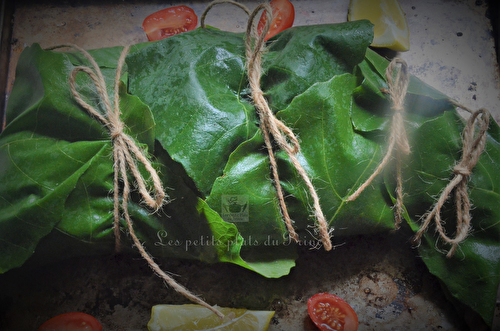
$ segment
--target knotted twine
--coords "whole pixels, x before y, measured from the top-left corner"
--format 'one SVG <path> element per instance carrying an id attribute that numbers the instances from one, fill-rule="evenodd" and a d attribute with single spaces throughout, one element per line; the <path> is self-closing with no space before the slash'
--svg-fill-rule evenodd
<path id="1" fill-rule="evenodd" d="M 403 197 L 402 162 L 402 154 L 409 155 L 410 149 L 406 131 L 404 124 L 404 102 L 409 82 L 409 75 L 407 65 L 403 59 L 395 58 L 389 64 L 385 72 L 388 88 L 387 92 L 391 98 L 393 114 L 388 148 L 384 157 L 379 165 L 368 179 L 351 195 L 347 199 L 348 202 L 353 201 L 371 184 L 375 177 L 379 175 L 390 160 L 394 149 L 396 149 L 396 176 L 397 184 L 396 189 L 395 220 L 395 228 L 398 229 L 403 217 Z M 401 68 L 397 71 L 396 79 L 393 81 L 393 73 L 399 63 Z"/>
<path id="2" fill-rule="evenodd" d="M 422 236 L 433 219 L 435 220 L 436 230 L 444 241 L 452 245 L 446 257 L 453 256 L 458 246 L 467 236 L 470 230 L 470 223 L 471 219 L 470 212 L 471 205 L 467 190 L 467 182 L 486 144 L 486 134 L 489 124 L 489 112 L 484 108 L 474 111 L 450 99 L 450 103 L 467 111 L 472 114 L 469 118 L 463 132 L 463 145 L 462 160 L 453 168 L 454 176 L 442 192 L 432 210 L 426 213 L 424 221 L 414 238 L 414 242 L 420 242 Z M 395 214 L 395 227 L 398 228 L 402 220 L 403 210 L 403 190 L 401 154 L 409 154 L 410 149 L 404 123 L 403 113 L 404 109 L 403 105 L 409 82 L 409 75 L 405 60 L 395 58 L 386 69 L 386 76 L 388 87 L 388 92 L 392 100 L 394 113 L 392 119 L 391 132 L 388 149 L 382 161 L 373 173 L 352 195 L 348 197 L 347 201 L 354 201 L 382 170 L 390 160 L 393 149 L 396 148 L 396 174 L 397 178 Z M 455 198 L 457 221 L 455 238 L 450 238 L 446 233 L 440 216 L 441 208 L 455 189 Z M 393 72 L 398 63 L 402 64 L 395 81 L 393 81 Z M 475 121 L 479 123 L 479 133 L 475 135 Z"/>
<path id="3" fill-rule="evenodd" d="M 69 80 L 70 89 L 76 101 L 92 116 L 108 129 L 113 147 L 114 169 L 114 223 L 115 245 L 118 251 L 120 244 L 120 196 L 122 201 L 121 210 L 134 244 L 153 271 L 175 290 L 190 300 L 211 310 L 221 318 L 225 318 L 221 312 L 204 301 L 179 284 L 159 267 L 136 236 L 128 210 L 128 202 L 130 194 L 130 184 L 128 178 L 128 170 L 132 173 L 144 202 L 151 208 L 157 211 L 162 207 L 166 200 L 166 196 L 160 179 L 145 153 L 136 145 L 134 140 L 123 131 L 124 125 L 120 118 L 119 89 L 122 69 L 130 46 L 125 46 L 118 61 L 114 83 L 114 102 L 112 107 L 106 88 L 106 84 L 99 66 L 88 52 L 76 45 L 63 45 L 57 47 L 71 47 L 82 53 L 88 60 L 93 68 L 82 66 L 75 67 L 71 72 Z M 105 107 L 105 114 L 103 115 L 82 99 L 76 87 L 76 77 L 79 72 L 84 72 L 92 79 L 98 94 Z M 143 164 L 151 177 L 153 184 L 155 196 L 151 196 L 150 192 L 147 188 L 144 179 L 140 173 L 137 165 L 137 161 Z M 124 184 L 120 195 L 120 182 Z"/>
<path id="4" fill-rule="evenodd" d="M 291 162 L 306 185 L 313 201 L 313 211 L 317 224 L 319 234 L 324 247 L 328 251 L 332 249 L 329 230 L 319 202 L 319 198 L 313 185 L 309 177 L 298 160 L 296 155 L 300 150 L 300 145 L 298 140 L 291 129 L 281 121 L 275 117 L 268 104 L 260 87 L 261 68 L 262 56 L 264 49 L 264 39 L 270 27 L 272 19 L 272 10 L 270 5 L 266 3 L 258 5 L 249 17 L 246 32 L 246 64 L 251 91 L 251 95 L 260 120 L 260 126 L 268 153 L 272 171 L 273 181 L 276 188 L 278 199 L 281 209 L 290 237 L 295 241 L 299 241 L 298 236 L 293 227 L 291 218 L 288 213 L 279 178 L 277 163 L 274 153 L 271 140 L 271 136 L 281 149 L 286 152 Z M 256 16 L 261 9 L 264 9 L 267 16 L 266 24 L 262 33 L 258 36 L 254 22 Z"/>
<path id="5" fill-rule="evenodd" d="M 424 221 L 414 238 L 414 242 L 420 242 L 422 236 L 434 218 L 436 229 L 439 235 L 446 243 L 451 244 L 451 247 L 447 254 L 448 258 L 452 257 L 457 249 L 459 244 L 467 237 L 470 230 L 471 215 L 470 214 L 471 205 L 468 194 L 467 185 L 470 175 L 486 145 L 486 134 L 489 124 L 490 113 L 484 108 L 473 111 L 454 101 L 450 100 L 453 105 L 461 108 L 467 111 L 471 114 L 463 131 L 462 138 L 463 143 L 462 154 L 462 159 L 453 169 L 454 176 L 443 190 L 432 210 L 427 213 Z M 455 238 L 450 238 L 443 227 L 443 222 L 440 215 L 441 209 L 453 191 L 455 191 L 456 219 L 456 231 Z M 477 121 L 479 128 L 479 132 L 475 135 L 475 124 Z"/>

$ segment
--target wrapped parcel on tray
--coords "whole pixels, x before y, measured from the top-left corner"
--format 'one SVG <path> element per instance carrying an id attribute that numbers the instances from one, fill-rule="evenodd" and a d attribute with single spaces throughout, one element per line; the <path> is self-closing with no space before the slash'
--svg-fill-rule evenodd
<path id="1" fill-rule="evenodd" d="M 269 154 L 248 81 L 244 34 L 201 28 L 159 41 L 131 45 L 119 83 L 119 107 L 123 130 L 146 155 L 165 189 L 164 205 L 159 209 L 148 207 L 131 172 L 128 213 L 137 237 L 154 259 L 175 258 L 234 263 L 267 277 L 286 276 L 295 263 L 297 245 L 322 246 L 310 191 L 287 153 L 272 139 L 275 166 L 271 166 Z M 315 188 L 333 246 L 349 236 L 394 231 L 399 172 L 403 186 L 403 203 L 399 207 L 405 222 L 416 232 L 454 175 L 453 170 L 464 155 L 464 130 L 467 124 L 447 97 L 411 75 L 404 99 L 404 129 L 411 152 L 392 154 L 383 170 L 352 201 L 347 199 L 372 175 L 387 154 L 394 111 L 386 75 L 389 62 L 368 48 L 373 38 L 372 24 L 365 20 L 331 25 L 293 27 L 270 39 L 262 56 L 260 87 L 274 116 L 291 130 L 301 145 L 295 156 Z M 115 250 L 114 211 L 115 176 L 113 136 L 109 126 L 81 106 L 68 82 L 72 70 L 77 66 L 93 67 L 78 50 L 44 50 L 36 43 L 23 51 L 18 63 L 16 78 L 8 103 L 6 125 L 0 137 L 0 272 L 4 273 L 29 261 L 41 263 L 87 254 L 109 254 Z M 476 127 L 478 140 L 484 142 L 475 164 L 465 173 L 467 194 L 472 206 L 466 235 L 457 246 L 442 240 L 434 220 L 420 238 L 419 254 L 431 272 L 441 279 L 447 292 L 474 309 L 491 325 L 500 271 L 500 129 L 493 119 L 485 132 Z M 113 87 L 122 46 L 89 51 L 103 75 L 110 101 L 115 99 Z M 83 101 L 104 115 L 106 111 L 102 96 L 90 75 L 76 74 L 74 87 Z M 439 212 L 443 232 L 452 237 L 457 231 L 455 197 L 452 193 Z M 136 252 L 130 241 L 129 229 L 120 212 L 121 250 Z M 295 233 L 295 240 L 291 240 L 276 187 L 280 189 Z M 137 161 L 137 168 L 148 189 L 154 185 L 144 164 Z M 275 183 L 272 168 L 279 172 L 279 186 Z M 476 117 L 484 122 L 487 113 Z M 446 254 L 454 246 L 454 254 Z"/>

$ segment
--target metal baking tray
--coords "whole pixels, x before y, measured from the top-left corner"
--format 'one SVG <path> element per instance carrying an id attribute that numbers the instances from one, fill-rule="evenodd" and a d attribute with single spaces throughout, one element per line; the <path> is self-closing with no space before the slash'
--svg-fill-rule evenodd
<path id="1" fill-rule="evenodd" d="M 212 304 L 255 309 L 271 309 L 277 311 L 268 330 L 316 330 L 307 315 L 306 304 L 308 298 L 318 292 L 330 292 L 341 296 L 354 306 L 360 317 L 360 330 L 467 330 L 469 325 L 481 326 L 473 312 L 458 313 L 442 292 L 438 281 L 427 270 L 409 242 L 411 234 L 407 228 L 397 232 L 376 236 L 351 238 L 331 253 L 305 248 L 300 251 L 300 257 L 290 275 L 277 279 L 267 279 L 232 265 L 208 265 L 193 261 L 167 261 L 161 266 L 175 274 L 180 282 Z M 99 318 L 107 330 L 145 330 L 152 305 L 163 303 L 186 303 L 185 299 L 164 286 L 142 260 L 125 256 L 73 259 L 49 266 L 15 270 L 0 276 L 0 327 L 9 330 L 33 330 L 45 320 L 59 313 L 77 310 L 90 313 Z M 486 16 L 487 4 L 480 1 L 452 1 L 440 0 L 424 2 L 400 0 L 410 26 L 411 50 L 397 55 L 409 62 L 410 73 L 470 108 L 487 107 L 500 123 L 499 73 L 491 24 Z M 3 1 L 1 9 L 0 113 L 2 120 L 15 75 L 17 59 L 24 48 L 34 42 L 46 47 L 73 42 L 86 49 L 91 49 L 148 41 L 141 27 L 143 19 L 152 12 L 181 2 L 119 0 Z M 346 22 L 349 0 L 295 0 L 296 25 Z M 222 5 L 214 8 L 206 23 L 228 31 L 243 31 L 247 18 L 236 9 Z M 209 1 L 184 2 L 200 15 Z M 257 1 L 243 1 L 251 9 Z"/>

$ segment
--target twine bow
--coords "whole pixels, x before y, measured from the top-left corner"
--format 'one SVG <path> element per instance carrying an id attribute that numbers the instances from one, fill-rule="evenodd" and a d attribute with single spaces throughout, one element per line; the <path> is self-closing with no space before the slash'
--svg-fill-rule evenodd
<path id="1" fill-rule="evenodd" d="M 130 184 L 128 178 L 128 170 L 132 173 L 144 202 L 151 208 L 157 211 L 165 202 L 166 196 L 160 178 L 143 151 L 135 144 L 134 140 L 123 131 L 124 125 L 120 118 L 119 89 L 122 69 L 129 50 L 128 46 L 124 47 L 118 62 L 114 83 L 114 102 L 112 107 L 106 88 L 106 84 L 99 66 L 88 52 L 76 45 L 63 45 L 78 49 L 89 61 L 93 68 L 82 66 L 75 67 L 70 74 L 69 83 L 71 91 L 76 101 L 92 116 L 101 122 L 108 130 L 113 146 L 114 170 L 114 223 L 115 245 L 118 251 L 120 244 L 120 196 L 122 201 L 121 210 L 134 244 L 153 271 L 175 290 L 190 300 L 210 309 L 222 319 L 224 315 L 218 310 L 205 302 L 178 283 L 159 267 L 136 236 L 128 210 L 128 202 L 130 194 Z M 77 90 L 76 83 L 76 77 L 79 72 L 84 72 L 90 77 L 94 84 L 97 92 L 104 105 L 106 113 L 104 115 L 85 102 Z M 155 193 L 153 197 L 146 186 L 145 181 L 138 169 L 137 161 L 143 164 L 152 179 Z M 120 195 L 120 180 L 124 184 Z"/>
<path id="2" fill-rule="evenodd" d="M 76 101 L 91 115 L 102 123 L 108 130 L 113 146 L 114 170 L 114 223 L 115 245 L 116 250 L 120 251 L 120 232 L 119 228 L 120 216 L 119 207 L 120 195 L 120 179 L 123 183 L 122 206 L 124 216 L 128 224 L 130 219 L 127 206 L 130 192 L 130 185 L 128 179 L 128 169 L 132 174 L 144 201 L 151 209 L 158 210 L 163 205 L 166 195 L 163 189 L 161 180 L 142 150 L 138 148 L 133 139 L 123 132 L 124 125 L 120 118 L 119 91 L 119 83 L 122 69 L 129 47 L 124 47 L 118 62 L 114 87 L 114 101 L 112 107 L 106 88 L 106 84 L 98 65 L 92 57 L 84 50 L 78 46 L 71 45 L 83 54 L 93 66 L 93 70 L 85 66 L 77 66 L 71 71 L 69 83 L 71 91 Z M 92 80 L 106 111 L 105 116 L 82 99 L 76 88 L 76 77 L 79 72 L 85 72 Z M 136 160 L 143 164 L 151 177 L 156 193 L 154 197 L 149 192 L 144 179 L 139 171 Z"/>
<path id="3" fill-rule="evenodd" d="M 269 156 L 273 179 L 282 213 L 289 235 L 293 240 L 298 241 L 298 236 L 292 224 L 292 221 L 288 213 L 282 190 L 280 183 L 277 164 L 271 141 L 271 136 L 280 148 L 286 152 L 293 165 L 305 183 L 313 200 L 313 212 L 317 222 L 318 231 L 325 249 L 327 251 L 332 249 L 329 230 L 319 202 L 319 198 L 310 179 L 298 160 L 296 156 L 300 149 L 299 141 L 290 128 L 286 126 L 283 122 L 276 118 L 269 106 L 260 87 L 262 54 L 264 50 L 264 39 L 272 20 L 272 10 L 269 4 L 265 4 L 258 5 L 250 16 L 246 31 L 246 63 L 252 98 L 260 119 L 260 128 L 264 137 L 265 143 Z M 254 23 L 255 17 L 261 9 L 264 9 L 268 19 L 262 33 L 258 36 Z"/>
<path id="4" fill-rule="evenodd" d="M 409 82 L 409 75 L 407 65 L 403 59 L 395 58 L 390 63 L 385 72 L 388 88 L 387 92 L 390 96 L 392 103 L 393 114 L 388 148 L 386 153 L 380 164 L 368 179 L 351 195 L 347 199 L 348 202 L 353 201 L 369 186 L 376 176 L 380 174 L 391 158 L 393 152 L 396 148 L 396 176 L 397 182 L 396 193 L 395 216 L 395 228 L 397 229 L 402 221 L 403 209 L 403 186 L 401 165 L 402 154 L 408 155 L 410 152 L 409 144 L 403 118 L 404 110 L 404 102 Z M 400 65 L 400 70 L 398 70 L 395 81 L 393 78 L 393 73 L 399 63 Z"/>
<path id="5" fill-rule="evenodd" d="M 459 244 L 466 238 L 470 230 L 470 224 L 471 220 L 470 211 L 471 205 L 468 194 L 467 183 L 470 175 L 486 145 L 486 131 L 488 130 L 490 114 L 485 108 L 473 111 L 459 104 L 454 101 L 450 100 L 453 105 L 461 108 L 471 113 L 463 132 L 462 138 L 463 142 L 462 159 L 453 169 L 454 176 L 442 192 L 439 198 L 431 211 L 426 214 L 425 219 L 421 227 L 417 232 L 414 238 L 414 242 L 420 242 L 422 236 L 434 218 L 436 229 L 440 236 L 446 243 L 451 244 L 451 247 L 447 254 L 447 257 L 452 257 L 457 249 Z M 455 191 L 456 214 L 457 220 L 455 238 L 450 238 L 443 227 L 443 223 L 440 213 L 442 208 L 453 191 Z M 477 122 L 479 126 L 479 132 L 475 134 L 475 123 Z"/>

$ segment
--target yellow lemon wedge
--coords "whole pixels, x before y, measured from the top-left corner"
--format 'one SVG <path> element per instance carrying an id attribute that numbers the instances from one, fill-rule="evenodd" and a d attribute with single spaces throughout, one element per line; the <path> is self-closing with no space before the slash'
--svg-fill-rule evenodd
<path id="1" fill-rule="evenodd" d="M 409 36 L 409 31 L 407 21 L 404 13 L 398 1 L 399 0 L 350 0 L 349 6 L 348 19 L 350 21 L 366 19 L 374 24 L 374 38 L 371 46 L 388 48 L 397 51 L 406 51 L 410 49 Z"/>
<path id="2" fill-rule="evenodd" d="M 170 331 L 177 330 L 181 331 L 202 330 L 208 330 L 227 331 L 231 330 L 246 331 L 266 331 L 274 314 L 274 311 L 253 311 L 245 309 L 225 308 L 221 308 L 217 307 L 226 317 L 222 320 L 207 308 L 196 304 L 174 305 L 169 305 L 163 304 L 153 306 L 152 311 L 151 318 L 147 326 L 149 331 Z"/>

